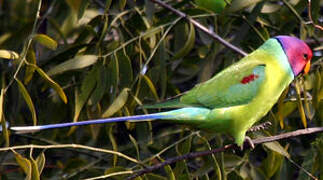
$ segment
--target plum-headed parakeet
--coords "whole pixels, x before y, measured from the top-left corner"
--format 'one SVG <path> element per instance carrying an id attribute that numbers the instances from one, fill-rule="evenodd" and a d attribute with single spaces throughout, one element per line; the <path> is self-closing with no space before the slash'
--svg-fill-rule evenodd
<path id="1" fill-rule="evenodd" d="M 245 137 L 246 131 L 256 122 L 268 113 L 268 112 L 277 101 L 284 89 L 293 81 L 294 77 L 303 72 L 307 73 L 309 71 L 312 52 L 306 43 L 294 37 L 286 36 L 277 36 L 268 40 L 260 47 L 236 63 L 228 67 L 207 81 L 197 85 L 189 91 L 169 103 L 162 103 L 157 107 L 180 108 L 178 109 L 152 114 L 113 118 L 92 120 L 78 122 L 33 126 L 20 126 L 10 127 L 10 130 L 20 133 L 34 132 L 39 130 L 93 124 L 127 121 L 133 122 L 156 119 L 173 121 L 179 123 L 187 124 L 195 128 L 218 132 L 227 133 L 235 138 L 236 145 L 242 146 Z"/>

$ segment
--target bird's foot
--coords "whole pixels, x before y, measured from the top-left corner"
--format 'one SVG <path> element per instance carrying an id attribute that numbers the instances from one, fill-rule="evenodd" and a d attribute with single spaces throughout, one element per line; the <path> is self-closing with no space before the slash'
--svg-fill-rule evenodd
<path id="1" fill-rule="evenodd" d="M 252 127 L 247 131 L 249 132 L 253 132 L 266 129 L 270 127 L 272 124 L 271 122 L 267 121 L 263 123 Z"/>
<path id="2" fill-rule="evenodd" d="M 246 136 L 243 144 L 240 148 L 241 148 L 241 152 L 245 147 L 251 147 L 252 150 L 253 148 L 254 150 L 255 146 L 252 140 L 249 136 Z"/>

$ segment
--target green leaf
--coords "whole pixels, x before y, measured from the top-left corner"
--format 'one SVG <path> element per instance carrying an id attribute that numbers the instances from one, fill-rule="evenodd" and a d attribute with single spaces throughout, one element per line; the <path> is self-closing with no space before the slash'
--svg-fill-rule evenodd
<path id="1" fill-rule="evenodd" d="M 195 29 L 193 24 L 191 22 L 190 25 L 188 37 L 184 45 L 172 58 L 173 60 L 181 58 L 188 54 L 192 49 L 194 47 L 195 39 Z"/>
<path id="2" fill-rule="evenodd" d="M 72 0 L 66 0 L 66 1 L 70 8 L 75 12 L 72 13 L 76 13 L 78 15 L 78 19 L 80 19 L 83 15 L 87 6 L 88 6 L 88 0 L 76 0 L 78 1 Z"/>
<path id="3" fill-rule="evenodd" d="M 97 56 L 93 55 L 80 55 L 82 56 L 77 56 L 62 63 L 54 67 L 47 72 L 48 75 L 51 76 L 62 73 L 68 71 L 72 70 L 81 69 L 87 67 L 96 63 L 97 59 L 98 59 Z"/>
<path id="4" fill-rule="evenodd" d="M 125 51 L 122 53 L 118 53 L 118 59 L 120 70 L 119 69 L 120 77 L 120 88 L 129 87 L 131 86 L 131 83 L 133 83 L 133 72 L 130 58 L 129 57 L 126 53 Z"/>
<path id="5" fill-rule="evenodd" d="M 226 5 L 227 4 L 225 0 L 195 0 L 195 2 L 200 8 L 205 9 L 211 11 L 215 13 L 221 13 L 224 9 Z"/>
<path id="6" fill-rule="evenodd" d="M 27 66 L 26 69 L 24 79 L 24 84 L 28 84 L 32 78 L 35 70 L 36 69 L 32 66 Z M 29 48 L 26 56 L 26 59 L 30 65 L 31 64 L 36 65 L 36 57 L 35 52 L 33 48 Z"/>
<path id="7" fill-rule="evenodd" d="M 45 159 L 45 155 L 42 151 L 41 155 L 40 153 L 36 159 L 37 166 L 38 168 L 39 174 L 41 174 L 45 166 L 46 158 Z"/>
<path id="8" fill-rule="evenodd" d="M 119 95 L 113 102 L 109 107 L 103 114 L 102 117 L 104 118 L 109 117 L 111 116 L 122 108 L 126 102 L 127 101 L 130 89 L 128 88 L 124 88 Z"/>
<path id="9" fill-rule="evenodd" d="M 43 70 L 36 66 L 34 66 L 36 70 L 43 79 L 47 81 L 52 88 L 56 91 L 65 104 L 67 103 L 67 98 L 62 88 L 54 81 L 46 74 Z"/>
<path id="10" fill-rule="evenodd" d="M 228 7 L 228 12 L 235 12 L 243 9 L 253 5 L 263 0 L 233 0 L 229 8 Z"/>
<path id="11" fill-rule="evenodd" d="M 264 143 L 265 146 L 269 149 L 278 153 L 283 156 L 288 157 L 286 158 L 290 158 L 290 157 L 289 153 L 285 150 L 285 148 L 281 146 L 278 142 L 270 142 L 268 143 Z"/>
<path id="12" fill-rule="evenodd" d="M 118 145 L 115 137 L 113 133 L 114 125 L 113 123 L 112 125 L 108 126 L 109 130 L 108 128 L 108 136 L 113 148 L 113 151 L 118 152 Z M 115 153 L 113 156 L 113 166 L 116 166 L 118 161 L 118 157 Z"/>
<path id="13" fill-rule="evenodd" d="M 164 169 L 168 177 L 167 179 L 172 180 L 176 180 L 176 178 L 175 174 L 172 169 L 170 165 L 166 165 L 165 167 L 164 165 Z"/>
<path id="14" fill-rule="evenodd" d="M 3 137 L 5 140 L 5 146 L 8 147 L 10 143 L 9 142 L 9 134 L 7 128 L 8 128 L 7 125 L 4 115 L 3 111 L 4 97 L 4 88 L 1 89 L 0 100 L 0 118 L 2 133 Z"/>
<path id="15" fill-rule="evenodd" d="M 78 12 L 79 8 L 80 9 L 82 2 L 82 0 L 74 1 L 76 0 L 65 0 L 66 2 L 72 10 Z"/>
<path id="16" fill-rule="evenodd" d="M 136 150 L 137 155 L 137 159 L 140 159 L 140 154 L 138 142 L 136 140 L 131 134 L 129 134 L 129 138 L 133 144 Z"/>
<path id="17" fill-rule="evenodd" d="M 159 99 L 156 88 L 155 87 L 149 77 L 145 75 L 142 75 L 142 76 L 146 83 L 149 87 L 154 96 L 156 100 L 160 100 Z"/>
<path id="18" fill-rule="evenodd" d="M 123 10 L 126 5 L 127 0 L 119 0 L 119 6 L 120 10 Z"/>
<path id="19" fill-rule="evenodd" d="M 82 109 L 88 100 L 95 87 L 96 83 L 96 76 L 97 68 L 93 68 L 85 77 L 82 83 L 81 90 L 81 94 L 80 92 L 79 94 L 77 89 L 75 89 L 75 100 L 74 113 L 73 122 L 77 122 Z M 68 133 L 68 135 L 72 134 L 76 128 L 75 126 L 73 127 L 71 127 Z"/>
<path id="20" fill-rule="evenodd" d="M 97 68 L 96 75 L 96 86 L 91 95 L 89 103 L 91 104 L 89 105 L 96 105 L 102 98 L 106 90 L 107 84 L 107 75 L 106 71 L 107 71 L 106 67 L 99 63 L 96 64 Z"/>
<path id="21" fill-rule="evenodd" d="M 301 87 L 298 80 L 297 82 L 296 80 L 295 87 L 297 96 L 298 108 L 302 122 L 305 128 L 307 128 L 307 121 L 303 105 L 301 98 L 301 93 L 300 89 Z"/>
<path id="22" fill-rule="evenodd" d="M 27 160 L 29 159 L 23 157 L 19 154 L 17 152 L 13 151 L 15 156 L 16 161 L 23 170 L 26 175 L 26 176 L 25 180 L 32 180 L 32 166 L 30 160 Z"/>
<path id="23" fill-rule="evenodd" d="M 40 174 L 39 169 L 37 163 L 30 154 L 30 159 L 32 170 L 32 180 L 40 180 Z"/>
<path id="24" fill-rule="evenodd" d="M 285 112 L 286 112 L 286 110 L 284 106 L 283 108 L 284 104 L 285 106 L 284 101 L 288 93 L 289 88 L 286 88 L 281 95 L 279 99 L 277 105 L 278 103 L 278 110 L 277 115 L 280 122 L 280 126 L 283 130 L 284 126 L 284 117 L 288 116 L 287 115 L 283 116 L 282 113 Z"/>
<path id="25" fill-rule="evenodd" d="M 0 58 L 9 59 L 15 60 L 19 58 L 19 56 L 16 52 L 8 50 L 0 49 Z"/>
<path id="26" fill-rule="evenodd" d="M 15 79 L 18 85 L 19 89 L 19 90 L 21 93 L 24 99 L 27 104 L 30 111 L 32 115 L 33 123 L 35 125 L 37 125 L 37 116 L 33 102 L 27 90 L 23 84 L 19 79 Z"/>
<path id="27" fill-rule="evenodd" d="M 274 151 L 269 151 L 266 158 L 263 162 L 263 168 L 261 169 L 264 169 L 267 176 L 267 177 L 271 178 L 277 171 L 281 166 L 283 162 L 284 158 L 282 155 Z"/>
<path id="28" fill-rule="evenodd" d="M 57 42 L 50 37 L 44 34 L 37 34 L 32 38 L 36 41 L 46 47 L 52 50 L 55 50 L 57 47 Z"/>

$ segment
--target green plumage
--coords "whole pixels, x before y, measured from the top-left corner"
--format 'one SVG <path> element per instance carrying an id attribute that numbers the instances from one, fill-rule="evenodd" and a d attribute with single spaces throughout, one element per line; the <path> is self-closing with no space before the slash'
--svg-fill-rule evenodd
<path id="1" fill-rule="evenodd" d="M 150 108 L 166 108 L 183 107 L 182 109 L 174 111 L 166 112 L 163 114 L 171 115 L 169 119 L 183 120 L 182 123 L 189 124 L 194 127 L 203 129 L 207 129 L 216 132 L 224 132 L 233 136 L 237 145 L 242 145 L 245 138 L 245 133 L 254 123 L 262 118 L 272 107 L 277 101 L 280 95 L 286 87 L 290 84 L 294 77 L 293 73 L 286 56 L 279 42 L 275 39 L 270 39 L 259 48 L 238 62 L 230 66 L 206 82 L 196 85 L 195 87 L 178 98 L 169 102 L 158 104 L 154 106 L 150 106 Z M 195 114 L 200 118 L 193 118 L 195 113 L 191 111 L 195 108 L 198 109 L 203 109 L 203 114 Z M 180 118 L 180 114 L 184 114 L 189 113 L 190 117 Z M 192 108 L 184 108 L 186 107 L 194 107 Z M 198 110 L 196 113 L 200 113 Z"/>
<path id="2" fill-rule="evenodd" d="M 18 133 L 36 132 L 41 130 L 93 124 L 97 124 L 130 121 L 137 122 L 155 119 L 165 119 L 180 123 L 187 124 L 195 128 L 204 129 L 215 132 L 222 132 L 227 133 L 234 137 L 237 144 L 241 146 L 245 138 L 246 131 L 257 121 L 261 119 L 272 107 L 277 101 L 284 89 L 291 83 L 295 76 L 309 65 L 312 54 L 310 48 L 303 42 L 299 39 L 287 36 L 276 36 L 278 37 L 267 40 L 263 45 L 253 52 L 236 63 L 225 69 L 206 82 L 196 85 L 193 89 L 170 101 L 154 105 L 144 106 L 146 108 L 181 108 L 174 110 L 152 114 L 110 118 L 66 123 L 54 124 L 35 126 L 22 126 L 10 127 L 10 129 Z"/>

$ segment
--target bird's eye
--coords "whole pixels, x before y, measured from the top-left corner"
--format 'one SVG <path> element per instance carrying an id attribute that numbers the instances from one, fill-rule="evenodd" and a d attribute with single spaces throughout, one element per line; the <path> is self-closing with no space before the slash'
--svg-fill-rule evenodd
<path id="1" fill-rule="evenodd" d="M 306 60 L 308 60 L 308 54 L 303 54 L 303 58 Z"/>

